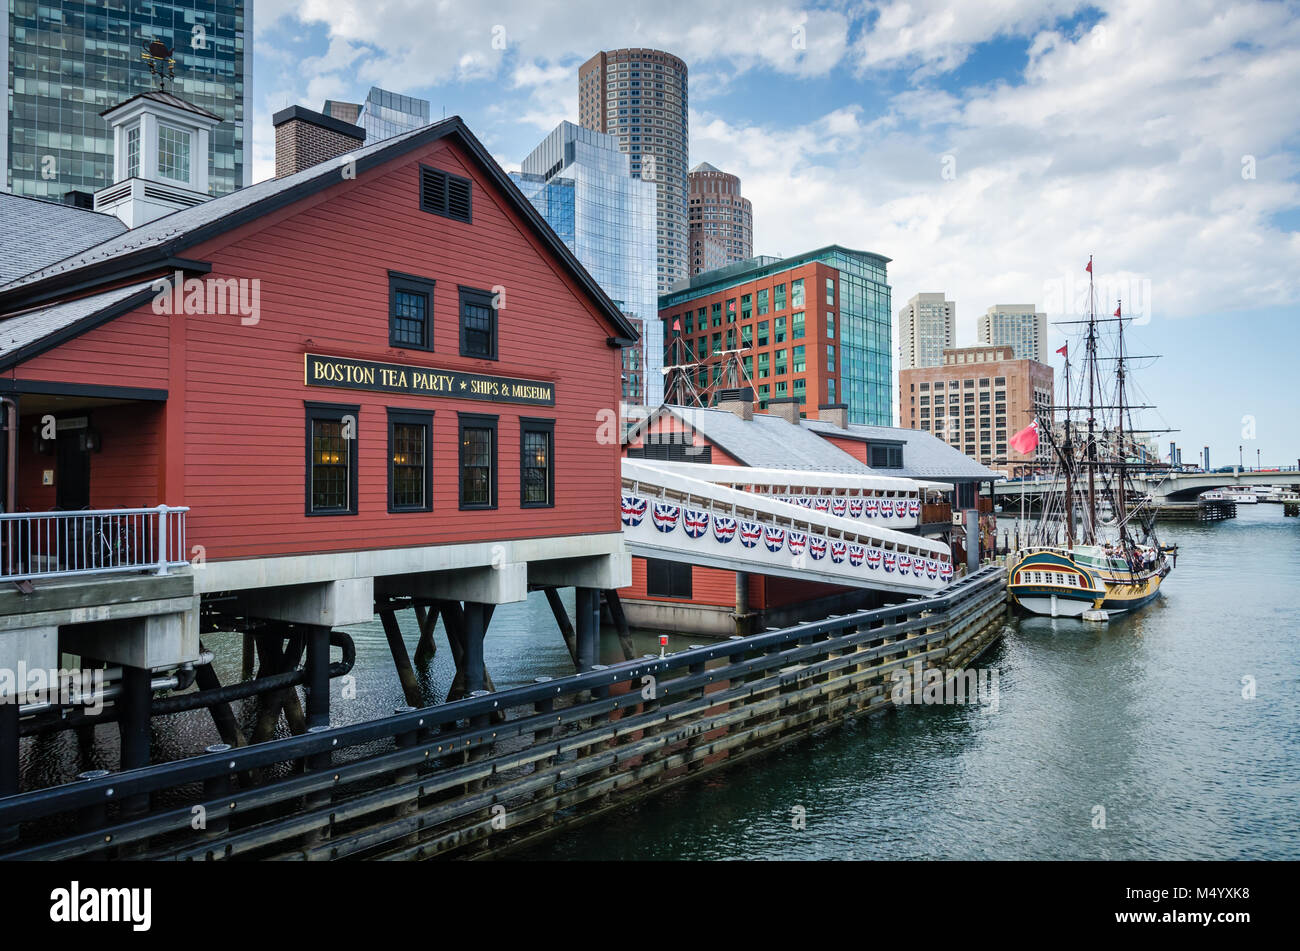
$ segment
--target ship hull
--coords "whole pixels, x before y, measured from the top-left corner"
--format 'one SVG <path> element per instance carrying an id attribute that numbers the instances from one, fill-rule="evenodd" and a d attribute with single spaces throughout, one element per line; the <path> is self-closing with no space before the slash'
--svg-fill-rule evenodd
<path id="1" fill-rule="evenodd" d="M 1008 590 L 1014 602 L 1031 613 L 1053 617 L 1080 617 L 1086 612 L 1098 608 L 1107 593 L 1105 588 L 1095 573 L 1079 565 L 1063 551 L 1048 550 L 1030 553 L 1014 566 L 1009 574 Z"/>

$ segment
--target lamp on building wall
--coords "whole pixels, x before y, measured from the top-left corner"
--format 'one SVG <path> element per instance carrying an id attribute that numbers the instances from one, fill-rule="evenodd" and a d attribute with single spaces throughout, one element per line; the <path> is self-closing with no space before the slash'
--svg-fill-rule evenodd
<path id="1" fill-rule="evenodd" d="M 102 440 L 101 435 L 97 430 L 89 429 L 85 429 L 79 436 L 80 447 L 83 451 L 99 453 L 102 449 Z"/>

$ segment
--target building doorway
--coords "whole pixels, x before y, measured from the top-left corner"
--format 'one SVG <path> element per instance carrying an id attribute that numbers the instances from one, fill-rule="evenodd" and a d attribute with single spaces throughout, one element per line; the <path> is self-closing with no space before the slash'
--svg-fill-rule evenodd
<path id="1" fill-rule="evenodd" d="M 83 427 L 78 429 L 65 429 L 59 432 L 55 441 L 55 471 L 56 507 L 61 510 L 72 511 L 88 508 L 90 503 L 90 456 L 87 437 L 88 429 Z"/>

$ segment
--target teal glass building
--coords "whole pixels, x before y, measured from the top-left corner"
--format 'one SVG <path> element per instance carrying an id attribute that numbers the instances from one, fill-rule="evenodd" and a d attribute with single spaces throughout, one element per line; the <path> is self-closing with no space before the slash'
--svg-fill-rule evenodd
<path id="1" fill-rule="evenodd" d="M 223 118 L 210 136 L 210 192 L 217 197 L 251 182 L 251 135 L 245 119 L 251 114 L 253 0 L 8 0 L 0 17 L 0 69 L 8 80 L 7 108 L 0 112 L 0 160 L 6 189 L 16 194 L 57 200 L 70 190 L 93 192 L 113 181 L 113 141 L 101 112 L 156 85 L 141 52 L 155 39 L 174 50 L 175 80 L 166 87 L 182 98 Z"/>

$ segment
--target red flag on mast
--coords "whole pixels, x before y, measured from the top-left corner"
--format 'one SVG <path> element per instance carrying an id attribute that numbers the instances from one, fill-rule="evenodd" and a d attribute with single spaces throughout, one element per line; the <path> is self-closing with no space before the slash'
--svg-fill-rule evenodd
<path id="1" fill-rule="evenodd" d="M 1091 255 L 1089 261 L 1085 269 L 1087 273 L 1092 273 L 1092 262 Z"/>
<path id="2" fill-rule="evenodd" d="M 1117 308 L 1114 314 L 1115 317 L 1120 317 L 1121 315 L 1121 306 L 1117 304 Z"/>
<path id="3" fill-rule="evenodd" d="M 1022 454 L 1029 454 L 1035 451 L 1038 445 L 1039 439 L 1038 421 L 1034 420 L 1029 426 L 1013 435 L 1009 440 L 1009 444 L 1012 449 Z"/>
<path id="4" fill-rule="evenodd" d="M 672 329 L 674 333 L 681 333 L 681 327 L 680 318 L 675 318 Z"/>
<path id="5" fill-rule="evenodd" d="M 1055 352 L 1064 356 L 1068 357 L 1068 342 L 1060 348 Z"/>

